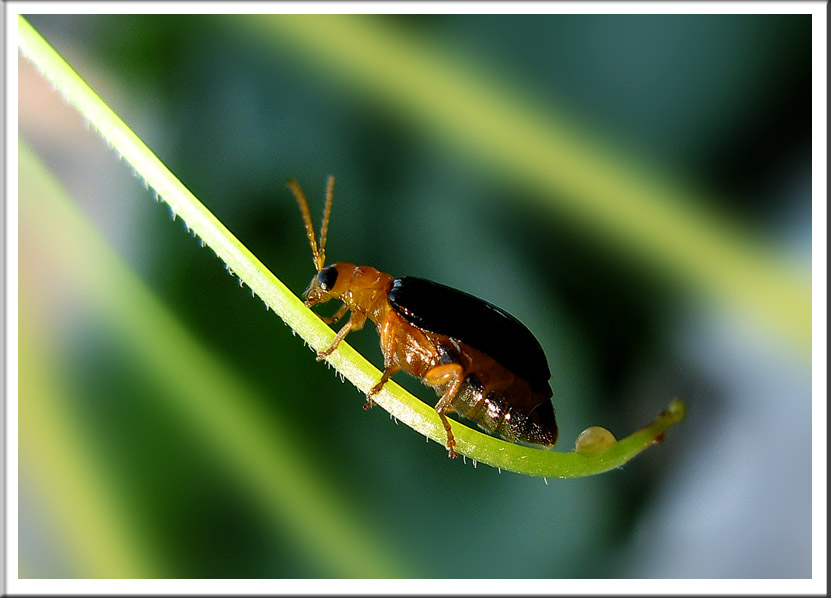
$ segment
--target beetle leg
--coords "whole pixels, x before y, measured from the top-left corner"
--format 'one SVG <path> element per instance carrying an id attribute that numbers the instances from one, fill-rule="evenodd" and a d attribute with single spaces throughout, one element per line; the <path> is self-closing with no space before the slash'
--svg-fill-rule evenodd
<path id="1" fill-rule="evenodd" d="M 321 361 L 332 353 L 349 332 L 354 330 L 356 331 L 362 328 L 366 320 L 366 316 L 358 312 L 353 312 L 348 322 L 340 329 L 329 348 L 323 351 L 318 352 L 316 359 L 317 361 Z"/>
<path id="2" fill-rule="evenodd" d="M 372 387 L 367 394 L 367 398 L 363 408 L 368 409 L 370 408 L 375 404 L 371 397 L 378 393 L 391 376 L 401 370 L 400 366 L 396 365 L 387 365 L 379 382 Z"/>
<path id="3" fill-rule="evenodd" d="M 394 373 L 399 372 L 401 368 L 396 362 L 396 343 L 398 339 L 396 332 L 400 332 L 401 327 L 399 317 L 393 310 L 390 310 L 382 321 L 379 327 L 380 347 L 384 360 L 384 372 L 379 382 L 373 386 L 367 394 L 367 398 L 364 408 L 367 409 L 371 408 L 374 404 L 371 397 L 379 391 Z"/>
<path id="4" fill-rule="evenodd" d="M 326 323 L 329 324 L 338 322 L 345 314 L 347 312 L 348 308 L 346 304 L 343 304 L 333 316 L 320 316 L 321 320 Z"/>
<path id="5" fill-rule="evenodd" d="M 450 424 L 445 414 L 449 410 L 453 399 L 461 387 L 464 377 L 464 371 L 461 365 L 456 363 L 450 363 L 437 366 L 429 370 L 424 377 L 424 382 L 432 386 L 440 387 L 446 385 L 446 389 L 435 407 L 447 434 L 446 447 L 450 458 L 458 456 L 454 449 L 456 443 L 451 430 Z"/>

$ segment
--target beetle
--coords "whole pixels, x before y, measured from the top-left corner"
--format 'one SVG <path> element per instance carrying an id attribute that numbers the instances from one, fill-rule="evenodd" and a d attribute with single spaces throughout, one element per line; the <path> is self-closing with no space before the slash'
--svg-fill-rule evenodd
<path id="1" fill-rule="evenodd" d="M 315 236 L 307 201 L 298 183 L 292 179 L 286 182 L 300 208 L 316 272 L 304 294 L 305 305 L 309 307 L 336 299 L 343 303 L 332 317 L 319 316 L 327 323 L 336 323 L 349 311 L 350 316 L 329 347 L 316 355 L 319 361 L 330 355 L 350 332 L 360 330 L 368 319 L 377 326 L 384 366 L 381 378 L 368 392 L 365 408 L 373 406 L 372 397 L 380 391 L 392 375 L 402 370 L 434 388 L 440 397 L 435 408 L 446 431 L 446 448 L 450 457 L 456 457 L 455 442 L 446 414 L 453 412 L 474 421 L 482 428 L 507 440 L 551 447 L 556 443 L 558 433 L 549 382 L 551 375 L 544 352 L 532 332 L 513 316 L 492 304 L 456 289 L 416 277 L 395 278 L 372 267 L 343 262 L 325 266 L 325 246 L 332 201 L 334 177 L 330 176 L 327 182 L 325 208 L 318 241 Z"/>

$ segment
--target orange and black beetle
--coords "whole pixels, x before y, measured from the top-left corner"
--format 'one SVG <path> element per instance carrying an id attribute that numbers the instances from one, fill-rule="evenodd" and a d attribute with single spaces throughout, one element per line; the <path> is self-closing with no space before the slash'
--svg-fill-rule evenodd
<path id="1" fill-rule="evenodd" d="M 394 278 L 371 267 L 342 262 L 325 267 L 325 242 L 331 208 L 334 178 L 329 176 L 319 248 L 316 240 L 307 201 L 298 183 L 292 179 L 287 183 L 299 204 L 317 272 L 305 293 L 307 307 L 337 299 L 344 303 L 334 316 L 321 318 L 328 323 L 336 322 L 349 311 L 351 315 L 328 349 L 317 354 L 318 361 L 332 353 L 349 332 L 361 329 L 369 318 L 378 328 L 385 367 L 381 379 L 368 393 L 366 408 L 372 405 L 371 397 L 379 391 L 392 375 L 402 370 L 434 388 L 441 397 L 435 407 L 447 432 L 446 447 L 450 456 L 455 456 L 455 441 L 445 413 L 454 412 L 477 422 L 479 426 L 506 439 L 551 447 L 556 443 L 557 430 L 549 383 L 550 373 L 545 355 L 537 339 L 521 322 L 496 306 L 450 287 L 414 277 Z"/>

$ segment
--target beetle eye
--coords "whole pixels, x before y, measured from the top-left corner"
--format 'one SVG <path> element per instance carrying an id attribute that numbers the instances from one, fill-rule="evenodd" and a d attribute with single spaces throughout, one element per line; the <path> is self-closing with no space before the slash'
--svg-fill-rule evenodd
<path id="1" fill-rule="evenodd" d="M 318 286 L 324 291 L 330 291 L 334 286 L 336 282 L 338 274 L 337 270 L 334 266 L 330 266 L 323 269 L 318 273 L 317 278 Z"/>

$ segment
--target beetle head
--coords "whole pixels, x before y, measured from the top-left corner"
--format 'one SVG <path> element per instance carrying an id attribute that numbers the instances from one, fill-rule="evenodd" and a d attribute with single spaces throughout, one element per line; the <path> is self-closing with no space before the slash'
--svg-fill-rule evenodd
<path id="1" fill-rule="evenodd" d="M 306 306 L 310 306 L 320 303 L 324 303 L 332 299 L 338 299 L 345 301 L 345 296 L 350 294 L 350 282 L 353 278 L 357 268 L 354 264 L 346 262 L 338 262 L 322 269 L 314 276 L 304 294 Z"/>
<path id="2" fill-rule="evenodd" d="M 338 278 L 337 264 L 325 267 L 319 271 L 311 281 L 304 294 L 307 306 L 310 306 L 319 303 L 325 302 L 332 298 L 334 288 Z"/>

